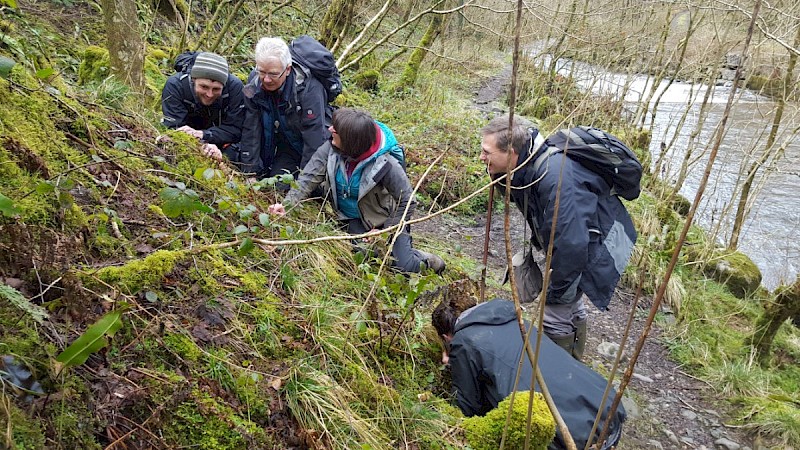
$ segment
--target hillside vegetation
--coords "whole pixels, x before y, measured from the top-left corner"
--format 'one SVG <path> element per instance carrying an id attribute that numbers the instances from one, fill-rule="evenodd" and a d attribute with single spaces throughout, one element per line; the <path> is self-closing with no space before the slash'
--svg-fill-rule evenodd
<path id="1" fill-rule="evenodd" d="M 464 255 L 456 242 L 417 239 L 414 245 L 441 253 L 449 266 L 444 276 L 395 274 L 380 259 L 366 260 L 354 253 L 327 206 L 310 200 L 281 219 L 267 215 L 267 206 L 279 200 L 274 179 L 252 180 L 202 156 L 191 139 L 159 127 L 158 95 L 182 42 L 210 44 L 224 19 L 213 12 L 229 12 L 233 2 L 204 1 L 191 6 L 195 18 L 186 26 L 188 4 L 178 0 L 172 9 L 145 1 L 139 3 L 139 20 L 147 48 L 143 95 L 110 76 L 99 3 L 52 0 L 17 4 L 0 0 L 0 315 L 0 430 L 0 446 L 18 449 L 183 448 L 219 449 L 358 448 L 456 449 L 466 446 L 461 413 L 449 402 L 447 372 L 441 368 L 439 341 L 429 322 L 437 287 L 458 279 L 479 279 L 480 263 Z M 414 82 L 408 86 L 406 58 L 389 48 L 377 49 L 344 74 L 346 89 L 338 105 L 364 108 L 391 127 L 406 146 L 412 183 L 419 183 L 420 216 L 456 205 L 450 213 L 465 221 L 486 210 L 486 191 L 455 205 L 488 183 L 477 157 L 483 116 L 468 101 L 477 82 L 502 70 L 510 59 L 477 31 L 458 38 L 450 27 L 421 64 Z M 771 293 L 748 291 L 743 300 L 703 271 L 715 246 L 693 227 L 687 254 L 669 283 L 667 302 L 674 315 L 659 315 L 675 358 L 696 376 L 708 380 L 738 411 L 727 419 L 766 436 L 771 446 L 800 445 L 800 332 L 789 324 L 780 328 L 769 364 L 755 365 L 746 342 Z M 649 134 L 616 120 L 622 108 L 611 100 L 589 101 L 567 78 L 547 76 L 527 63 L 521 72 L 520 108 L 546 131 L 577 122 L 606 127 L 636 147 L 645 161 Z M 642 198 L 628 204 L 641 235 L 625 284 L 653 293 L 658 287 L 684 222 L 670 189 L 648 176 Z M 269 10 L 243 8 L 259 26 L 234 29 L 221 46 L 239 77 L 249 73 L 252 43 L 260 35 L 292 36 L 315 31 L 325 5 L 275 5 Z M 403 30 L 413 41 L 425 35 L 425 26 Z M 378 72 L 377 85 L 362 82 L 370 70 Z"/>

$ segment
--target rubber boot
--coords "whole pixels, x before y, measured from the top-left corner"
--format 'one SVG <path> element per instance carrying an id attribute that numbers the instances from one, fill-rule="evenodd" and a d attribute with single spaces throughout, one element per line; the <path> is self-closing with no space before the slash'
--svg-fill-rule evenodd
<path id="1" fill-rule="evenodd" d="M 575 342 L 573 348 L 572 354 L 575 359 L 579 361 L 583 361 L 582 360 L 584 353 L 587 336 L 587 322 L 588 322 L 585 318 L 584 320 L 573 323 L 576 328 L 575 337 Z"/>
<path id="2" fill-rule="evenodd" d="M 565 350 L 568 354 L 573 355 L 576 336 L 575 332 L 570 334 L 557 336 L 552 336 L 548 335 L 553 342 L 557 345 Z"/>

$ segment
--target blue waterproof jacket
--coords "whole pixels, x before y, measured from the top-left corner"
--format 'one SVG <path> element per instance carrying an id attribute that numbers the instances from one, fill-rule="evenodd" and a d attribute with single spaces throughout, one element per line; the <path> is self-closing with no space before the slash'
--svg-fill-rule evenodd
<path id="1" fill-rule="evenodd" d="M 395 136 L 388 127 L 376 121 L 382 131 L 381 150 L 373 157 L 361 162 L 357 167 L 359 174 L 356 185 L 351 185 L 352 194 L 348 194 L 348 202 L 354 198 L 357 215 L 365 229 L 389 227 L 399 223 L 405 213 L 407 219 L 413 215 L 416 203 L 411 194 L 412 188 L 399 157 L 392 151 L 397 148 Z M 323 192 L 334 190 L 339 191 L 337 184 L 337 173 L 345 170 L 345 161 L 328 140 L 317 151 L 299 176 L 296 186 L 289 191 L 284 199 L 285 205 L 294 205 L 307 198 L 319 186 L 323 186 Z M 333 192 L 330 197 L 338 218 L 344 220 L 356 218 L 351 204 L 343 207 L 341 195 Z M 349 210 L 348 214 L 342 209 Z"/>
<path id="2" fill-rule="evenodd" d="M 546 302 L 550 304 L 570 303 L 575 300 L 579 288 L 601 311 L 606 308 L 631 255 L 637 236 L 632 220 L 620 199 L 611 193 L 611 188 L 601 176 L 566 156 L 563 152 L 552 155 L 537 170 L 533 168 L 537 157 L 550 145 L 546 140 L 537 150 L 531 145 L 519 154 L 516 169 L 513 175 L 511 197 L 526 219 L 533 232 L 533 244 L 540 249 L 546 249 L 550 238 L 559 178 L 563 173 L 551 267 L 552 271 Z M 531 138 L 532 143 L 539 131 L 533 130 Z"/>
<path id="3" fill-rule="evenodd" d="M 287 76 L 283 86 L 274 93 L 264 91 L 261 87 L 261 83 L 256 70 L 252 71 L 244 88 L 244 100 L 246 112 L 242 134 L 241 147 L 242 156 L 241 160 L 242 170 L 259 174 L 267 172 L 271 166 L 278 146 L 288 147 L 301 156 L 300 168 L 303 169 L 314 153 L 330 136 L 328 129 L 332 118 L 332 107 L 328 104 L 325 89 L 319 81 L 312 77 L 306 77 L 302 71 L 293 68 Z"/>
<path id="4" fill-rule="evenodd" d="M 205 106 L 196 97 L 192 80 L 188 73 L 176 73 L 168 78 L 162 91 L 162 124 L 166 127 L 174 129 L 186 125 L 203 132 L 203 141 L 221 147 L 227 144 L 238 143 L 241 138 L 245 111 L 242 91 L 243 85 L 241 81 L 233 75 L 229 75 L 221 95 L 212 105 Z"/>

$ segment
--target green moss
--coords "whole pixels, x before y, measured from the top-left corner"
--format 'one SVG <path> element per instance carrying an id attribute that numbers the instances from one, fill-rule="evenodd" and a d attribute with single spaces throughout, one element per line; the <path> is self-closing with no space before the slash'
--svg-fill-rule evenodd
<path id="1" fill-rule="evenodd" d="M 6 431 L 10 431 L 10 436 L 13 448 L 17 450 L 37 450 L 46 448 L 45 434 L 40 421 L 27 416 L 10 401 L 10 410 L 7 409 L 5 414 L 0 415 L 0 428 Z M 0 400 L 5 405 L 6 396 L 0 393 Z M 4 432 L 4 437 L 7 436 Z"/>
<path id="2" fill-rule="evenodd" d="M 670 200 L 670 207 L 679 214 L 683 217 L 686 217 L 691 207 L 691 201 L 679 194 L 675 194 Z"/>
<path id="3" fill-rule="evenodd" d="M 377 70 L 373 69 L 367 69 L 369 70 L 364 70 L 357 73 L 353 76 L 352 81 L 357 87 L 365 91 L 374 92 L 378 91 L 378 85 L 380 78 L 380 74 Z"/>
<path id="4" fill-rule="evenodd" d="M 476 416 L 464 420 L 463 425 L 470 446 L 475 450 L 493 450 L 498 448 L 505 427 L 510 398 L 507 398 L 499 403 L 496 408 L 490 411 L 484 417 Z M 535 392 L 531 422 L 530 450 L 545 450 L 555 435 L 555 422 L 541 394 Z M 505 444 L 506 448 L 515 449 L 524 447 L 527 428 L 528 405 L 531 391 L 516 392 Z"/>
<path id="5" fill-rule="evenodd" d="M 743 253 L 736 251 L 717 250 L 712 256 L 710 260 L 703 267 L 703 271 L 706 275 L 711 277 L 727 286 L 731 293 L 740 298 L 744 298 L 753 295 L 758 289 L 762 279 L 762 275 L 759 269 L 748 256 Z"/>
<path id="6" fill-rule="evenodd" d="M 48 410 L 50 414 L 48 418 L 52 428 L 53 439 L 60 444 L 61 448 L 82 449 L 91 450 L 104 448 L 96 441 L 95 436 L 101 434 L 101 427 L 90 408 L 91 404 L 86 390 L 87 386 L 82 378 L 68 374 L 63 383 L 59 386 L 62 396 L 59 402 L 52 404 Z"/>
<path id="7" fill-rule="evenodd" d="M 210 450 L 256 448 L 273 448 L 268 438 L 262 429 L 256 424 L 241 417 L 230 407 L 221 403 L 207 393 L 199 390 L 193 390 L 192 395 L 193 399 L 182 403 L 176 407 L 170 416 L 162 431 L 167 442 L 178 447 L 187 447 Z"/>
<path id="8" fill-rule="evenodd" d="M 4 105 L 0 110 L 0 128 L 5 138 L 3 144 L 12 155 L 11 160 L 28 162 L 32 155 L 37 155 L 45 164 L 51 176 L 66 171 L 69 167 L 86 164 L 90 159 L 89 155 L 70 146 L 60 130 L 54 126 L 58 123 L 70 123 L 74 121 L 72 109 L 82 110 L 81 106 L 64 98 L 62 103 L 56 102 L 51 95 L 40 89 L 36 80 L 26 73 L 22 73 L 26 75 L 16 81 L 31 88 L 32 93 L 8 88 L 6 80 L 0 79 L 0 103 Z M 8 139 L 13 139 L 16 144 L 13 149 Z"/>
<path id="9" fill-rule="evenodd" d="M 164 343 L 170 350 L 184 359 L 193 362 L 197 362 L 203 355 L 203 353 L 194 341 L 192 341 L 188 336 L 178 333 L 167 334 L 163 339 Z"/>
<path id="10" fill-rule="evenodd" d="M 92 45 L 87 47 L 84 52 L 83 58 L 78 69 L 78 83 L 84 85 L 93 82 L 99 82 L 110 76 L 110 62 L 108 50 L 102 47 Z"/>
<path id="11" fill-rule="evenodd" d="M 126 293 L 132 294 L 140 291 L 143 287 L 159 285 L 164 276 L 173 270 L 175 264 L 185 256 L 185 251 L 176 251 L 160 250 L 142 259 L 132 261 L 122 266 L 105 267 L 97 271 L 94 275 L 104 282 L 117 287 Z M 91 276 L 85 276 L 87 282 L 91 284 Z"/>
<path id="12" fill-rule="evenodd" d="M 157 101 L 153 103 L 160 105 L 160 94 L 166 82 L 167 77 L 163 73 L 159 66 L 164 59 L 168 59 L 168 55 L 164 52 L 160 50 L 152 51 L 145 57 L 144 64 L 144 68 L 145 82 L 148 94 L 150 96 Z"/>
<path id="13" fill-rule="evenodd" d="M 521 105 L 520 112 L 521 115 L 530 117 L 543 118 L 548 117 L 556 113 L 558 109 L 558 105 L 556 104 L 556 100 L 548 96 L 540 96 L 542 97 L 532 98 Z"/>

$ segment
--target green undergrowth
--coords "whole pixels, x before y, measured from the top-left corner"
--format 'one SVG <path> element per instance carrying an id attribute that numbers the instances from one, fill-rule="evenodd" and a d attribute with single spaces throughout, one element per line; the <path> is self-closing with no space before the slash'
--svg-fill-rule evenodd
<path id="1" fill-rule="evenodd" d="M 443 255 L 449 267 L 443 278 L 430 274 L 403 276 L 380 266 L 380 259 L 354 255 L 349 239 L 288 245 L 284 243 L 341 234 L 329 208 L 311 200 L 280 219 L 266 214 L 268 206 L 281 198 L 272 179 L 254 183 L 200 156 L 191 137 L 157 128 L 154 91 L 143 101 L 103 75 L 102 64 L 90 65 L 84 87 L 74 83 L 85 47 L 78 45 L 52 61 L 64 70 L 59 80 L 35 77 L 40 62 L 17 65 L 8 80 L 0 78 L 0 194 L 12 200 L 16 214 L 0 216 L 0 282 L 11 284 L 50 316 L 42 325 L 4 298 L 0 298 L 0 353 L 15 356 L 41 383 L 47 395 L 30 400 L 8 389 L 0 397 L 9 412 L 0 422 L 16 448 L 105 448 L 118 439 L 138 448 L 286 448 L 310 442 L 325 448 L 389 449 L 404 446 L 428 449 L 464 448 L 461 414 L 451 405 L 437 339 L 429 324 L 430 306 L 422 301 L 424 292 L 449 281 L 478 274 L 480 263 L 465 257 L 454 242 L 417 239 L 414 245 Z M 672 356 L 695 375 L 710 382 L 736 408 L 734 420 L 778 441 L 798 446 L 798 364 L 800 341 L 797 330 L 785 325 L 778 334 L 773 365 L 764 369 L 752 363 L 744 342 L 769 295 L 759 291 L 737 299 L 725 285 L 707 278 L 699 261 L 715 246 L 694 226 L 667 289 L 662 323 Z M 482 117 L 468 102 L 479 75 L 498 73 L 505 61 L 475 58 L 472 72 L 444 59 L 427 59 L 415 87 L 401 93 L 389 92 L 402 72 L 402 57 L 385 68 L 377 82 L 364 91 L 352 82 L 338 103 L 363 108 L 391 127 L 406 150 L 412 183 L 419 181 L 417 217 L 449 206 L 482 187 L 488 180 L 478 158 Z M 647 294 L 657 292 L 685 220 L 665 195 L 669 190 L 646 177 L 642 198 L 627 204 L 641 235 L 624 281 L 629 287 L 642 283 Z M 582 102 L 567 79 L 544 80 L 528 73 L 519 109 L 551 131 Z M 129 305 L 122 327 L 108 344 L 82 364 L 55 375 L 52 360 L 99 318 L 122 303 Z M 146 73 L 151 92 L 170 72 L 164 56 L 174 49 L 151 50 Z M 582 110 L 579 119 L 603 127 L 620 106 L 603 102 Z M 486 191 L 456 208 L 460 221 L 485 212 Z M 610 123 L 608 127 L 644 152 L 649 137 Z M 272 24 L 289 34 L 299 32 L 294 9 Z M 376 69 L 384 61 L 367 58 L 358 70 Z M 244 52 L 230 57 L 237 70 L 246 66 Z M 252 49 L 249 37 L 240 46 Z M 102 50 L 92 54 L 102 63 Z"/>
<path id="2" fill-rule="evenodd" d="M 13 406 L 5 423 L 15 448 L 103 448 L 120 438 L 144 447 L 247 448 L 287 448 L 287 439 L 318 441 L 331 448 L 392 448 L 398 440 L 429 448 L 460 448 L 460 434 L 450 432 L 461 415 L 449 404 L 438 361 L 438 341 L 428 333 L 429 305 L 417 305 L 419 294 L 440 284 L 465 275 L 471 263 L 446 243 L 418 240 L 415 245 L 442 253 L 451 268 L 444 279 L 433 274 L 401 275 L 380 266 L 380 259 L 364 260 L 353 253 L 349 239 L 305 245 L 272 245 L 255 241 L 301 240 L 339 234 L 329 208 L 311 201 L 280 219 L 264 213 L 279 197 L 270 180 L 254 184 L 200 157 L 192 141 L 179 133 L 167 133 L 172 141 L 155 145 L 156 128 L 126 110 L 127 99 L 98 106 L 82 87 L 71 87 L 58 95 L 19 66 L 0 85 L 4 106 L 0 118 L 3 131 L 0 193 L 12 200 L 17 216 L 0 218 L 4 263 L 3 276 L 19 280 L 21 293 L 50 313 L 46 329 L 1 298 L 3 353 L 17 356 L 42 384 L 50 399 L 38 398 L 31 404 L 8 393 L 4 398 Z M 454 166 L 462 158 L 475 156 L 477 122 L 456 94 L 441 86 L 446 75 L 434 73 L 424 78 L 403 108 L 375 108 L 383 99 L 375 97 L 360 105 L 391 125 L 408 147 L 414 181 L 442 151 Z M 130 305 L 112 341 L 82 364 L 55 375 L 50 362 L 93 323 L 122 302 Z M 434 173 L 418 194 L 422 207 L 438 209 L 453 201 L 440 195 L 465 195 L 481 183 L 479 166 L 473 165 L 475 176 L 464 180 L 457 193 L 441 187 L 442 173 Z M 463 174 L 448 168 L 444 179 L 459 180 Z M 38 287 L 52 284 L 53 290 L 37 299 Z M 112 134 L 122 125 L 126 134 Z"/>

